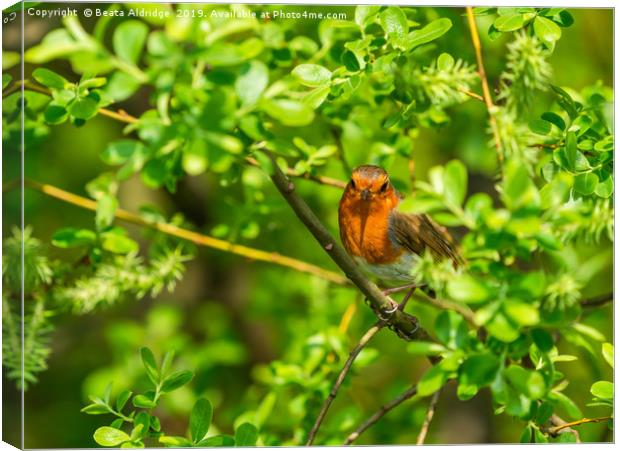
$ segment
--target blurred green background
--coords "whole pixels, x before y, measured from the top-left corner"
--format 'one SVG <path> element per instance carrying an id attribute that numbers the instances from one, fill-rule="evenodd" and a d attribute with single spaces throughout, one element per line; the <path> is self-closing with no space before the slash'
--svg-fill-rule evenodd
<path id="1" fill-rule="evenodd" d="M 93 447 L 92 431 L 102 424 L 102 417 L 80 414 L 89 394 L 101 394 L 108 381 L 115 380 L 115 390 L 141 385 L 138 349 L 145 344 L 161 356 L 169 348 L 177 348 L 181 366 L 196 371 L 193 383 L 169 397 L 159 413 L 170 434 L 184 435 L 189 411 L 196 396 L 206 395 L 215 405 L 215 423 L 223 432 L 231 432 L 235 419 L 249 409 L 255 409 L 269 391 L 265 367 L 275 361 L 298 362 L 306 355 L 308 338 L 329 327 L 336 328 L 350 303 L 358 305 L 347 333 L 349 348 L 373 321 L 373 315 L 353 290 L 331 286 L 323 281 L 276 266 L 248 261 L 222 252 L 201 248 L 174 292 L 136 302 L 131 300 L 86 316 L 57 315 L 49 369 L 41 375 L 39 383 L 29 388 L 25 395 L 26 448 Z M 51 128 L 49 138 L 26 147 L 26 176 L 85 196 L 84 185 L 107 168 L 98 156 L 108 143 L 122 137 L 122 125 L 101 115 L 80 129 L 68 124 Z M 429 367 L 425 360 L 404 355 L 401 341 L 388 331 L 381 332 L 371 347 L 380 351 L 375 361 L 356 375 L 339 396 L 324 428 L 348 430 L 411 383 Z M 490 138 L 485 127 L 487 111 L 479 102 L 469 102 L 450 110 L 452 122 L 439 132 L 425 128 L 414 142 L 415 175 L 423 179 L 429 167 L 456 158 L 462 159 L 470 170 L 470 191 L 491 190 L 496 155 L 478 152 Z M 169 215 L 180 210 L 202 232 L 210 234 L 221 224 L 244 223 L 255 218 L 237 218 L 237 207 L 248 195 L 241 186 L 221 187 L 216 176 L 209 174 L 183 179 L 176 194 L 148 189 L 136 176 L 120 186 L 120 206 L 133 212 L 146 203 L 158 205 Z M 573 9 L 574 25 L 565 31 L 552 58 L 554 84 L 578 89 L 600 80 L 608 86 L 613 84 L 613 13 L 611 9 Z M 504 416 L 495 416 L 487 390 L 467 403 L 457 400 L 453 383 L 441 395 L 427 443 L 474 443 L 517 442 L 522 426 Z M 274 208 L 268 217 L 260 217 L 261 233 L 253 240 L 239 236 L 238 241 L 264 250 L 274 251 L 338 271 L 272 187 L 260 184 Z M 48 243 L 54 230 L 67 225 L 92 227 L 93 214 L 30 191 L 25 192 L 25 218 L 37 237 Z M 408 403 L 383 419 L 363 436 L 359 444 L 404 444 L 414 442 L 426 409 L 426 402 Z M 565 391 L 581 406 L 591 399 L 586 387 L 596 378 L 609 377 L 609 370 L 592 361 L 588 353 L 570 347 L 586 364 L 565 366 L 570 385 Z M 298 191 L 337 235 L 337 204 L 341 193 L 335 188 L 299 181 Z M 446 50 L 473 64 L 475 60 L 463 8 L 435 8 L 427 14 L 450 18 L 453 23 Z M 505 38 L 490 42 L 482 32 L 482 43 L 489 80 L 494 88 L 504 64 Z M 3 411 L 5 439 L 19 432 L 19 419 L 14 410 L 20 396 L 12 383 L 3 379 L 4 399 Z M 26 48 L 37 43 L 50 30 L 60 26 L 60 21 L 26 18 Z M 19 191 L 4 194 L 4 237 L 19 214 Z M 612 337 L 612 305 L 591 314 L 587 323 Z M 15 177 L 19 154 L 9 146 L 3 149 L 4 182 Z M 605 441 L 610 437 L 604 425 L 588 425 L 580 428 L 583 441 Z M 148 92 L 143 90 L 118 107 L 138 116 L 147 104 Z M 301 419 L 274 416 L 270 427 L 285 436 Z M 406 160 L 398 155 L 387 169 L 396 178 L 409 183 Z M 431 324 L 438 311 L 416 301 L 413 308 L 423 324 Z M 351 164 L 364 162 L 364 148 L 344 145 Z M 7 28 L 4 35 L 5 50 L 18 50 L 19 43 L 15 30 Z M 343 179 L 347 177 L 338 161 L 331 161 L 323 173 Z M 612 267 L 591 288 L 594 294 L 611 285 Z M 278 403 L 294 402 L 295 388 L 279 387 Z M 48 66 L 66 77 L 72 73 L 67 63 L 56 62 Z M 71 260 L 70 252 L 49 246 L 50 257 Z M 338 10 L 353 15 L 353 7 L 320 7 L 321 11 Z M 135 238 L 146 244 L 137 227 L 127 226 Z M 299 24 L 299 34 L 315 26 L 307 21 Z M 492 19 L 480 17 L 480 30 L 486 30 Z M 612 244 L 605 242 L 590 252 L 606 251 Z M 81 19 L 86 29 L 91 30 L 94 22 Z M 246 177 L 260 178 L 250 171 Z M 33 69 L 26 64 L 26 76 Z"/>

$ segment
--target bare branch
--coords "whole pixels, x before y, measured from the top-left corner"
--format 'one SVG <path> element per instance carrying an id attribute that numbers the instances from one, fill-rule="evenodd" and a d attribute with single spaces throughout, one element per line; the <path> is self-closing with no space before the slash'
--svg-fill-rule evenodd
<path id="1" fill-rule="evenodd" d="M 571 428 L 577 426 L 588 423 L 597 423 L 606 422 L 612 419 L 612 417 L 608 416 L 607 417 L 593 418 L 583 418 L 583 419 L 571 422 L 564 422 L 560 419 L 552 422 L 557 425 L 548 429 L 548 433 L 554 436 L 558 434 L 562 429 Z"/>
<path id="2" fill-rule="evenodd" d="M 416 441 L 416 445 L 423 445 L 425 441 L 430 425 L 434 415 L 436 406 L 438 402 L 441 391 L 441 389 L 433 394 L 429 403 L 424 421 L 421 428 Z"/>
<path id="3" fill-rule="evenodd" d="M 286 175 L 290 177 L 296 177 L 306 179 L 317 183 L 342 189 L 344 189 L 346 185 L 344 181 L 330 177 L 307 174 L 297 175 L 293 169 L 288 168 Z M 259 164 L 257 160 L 251 157 L 246 157 L 245 160 L 247 163 L 253 166 L 259 167 Z"/>
<path id="4" fill-rule="evenodd" d="M 472 8 L 468 6 L 466 10 L 472 41 L 476 57 L 479 77 L 481 81 L 482 90 L 483 94 L 483 98 L 489 113 L 489 121 L 493 135 L 498 155 L 498 159 L 500 163 L 503 161 L 503 155 L 501 149 L 501 142 L 496 120 L 493 111 L 494 106 L 491 95 L 485 71 L 480 40 L 476 23 Z"/>
<path id="5" fill-rule="evenodd" d="M 344 445 L 349 445 L 355 441 L 361 434 L 380 420 L 387 413 L 405 401 L 417 394 L 417 384 L 415 384 L 388 403 L 384 405 L 346 438 Z"/>
<path id="6" fill-rule="evenodd" d="M 613 301 L 613 292 L 607 293 L 594 297 L 587 299 L 581 300 L 581 306 L 585 308 L 596 307 L 604 305 Z"/>
<path id="7" fill-rule="evenodd" d="M 345 285 L 349 284 L 348 280 L 340 274 L 326 270 L 317 266 L 273 252 L 268 252 L 233 243 L 215 238 L 193 231 L 185 229 L 166 223 L 149 222 L 138 215 L 120 208 L 115 211 L 115 217 L 126 222 L 159 231 L 168 235 L 192 242 L 198 245 L 216 249 L 245 257 L 254 260 L 268 262 L 314 275 L 340 285 Z M 97 205 L 95 201 L 80 196 L 66 191 L 49 184 L 43 184 L 26 178 L 23 185 L 51 197 L 87 210 L 96 211 Z M 13 180 L 3 186 L 3 192 L 18 186 Z"/>
<path id="8" fill-rule="evenodd" d="M 323 404 L 318 416 L 309 434 L 306 444 L 306 446 L 311 446 L 322 423 L 330 407 L 347 375 L 350 370 L 353 363 L 361 351 L 372 338 L 384 327 L 385 323 L 384 321 L 378 320 L 362 337 L 358 343 L 351 352 L 344 366 L 340 372 L 327 398 Z"/>

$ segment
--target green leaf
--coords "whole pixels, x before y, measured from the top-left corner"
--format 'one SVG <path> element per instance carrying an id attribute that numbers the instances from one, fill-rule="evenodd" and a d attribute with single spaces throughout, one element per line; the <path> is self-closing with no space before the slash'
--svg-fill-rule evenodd
<path id="1" fill-rule="evenodd" d="M 121 71 L 117 71 L 112 74 L 103 90 L 104 96 L 114 102 L 120 102 L 129 98 L 138 91 L 141 85 L 140 82 L 131 75 Z"/>
<path id="2" fill-rule="evenodd" d="M 317 109 L 325 100 L 328 96 L 330 92 L 330 86 L 324 86 L 322 87 L 318 87 L 308 92 L 303 98 L 303 102 L 313 109 Z"/>
<path id="3" fill-rule="evenodd" d="M 555 113 L 551 112 L 546 112 L 541 115 L 542 119 L 551 123 L 555 125 L 561 130 L 565 130 L 566 126 L 565 122 L 562 117 Z"/>
<path id="4" fill-rule="evenodd" d="M 314 120 L 315 114 L 311 107 L 305 103 L 293 100 L 285 99 L 266 99 L 261 102 L 261 107 L 268 115 L 284 124 L 284 125 L 292 127 L 298 127 L 308 125 Z"/>
<path id="5" fill-rule="evenodd" d="M 87 120 L 93 117 L 97 114 L 100 99 L 95 93 L 91 92 L 87 96 L 83 97 L 79 97 L 69 104 L 68 111 L 74 118 L 79 119 Z"/>
<path id="6" fill-rule="evenodd" d="M 212 420 L 213 408 L 210 402 L 206 399 L 200 397 L 194 405 L 190 415 L 190 430 L 192 441 L 196 443 L 202 440 L 208 432 Z"/>
<path id="7" fill-rule="evenodd" d="M 507 207 L 513 211 L 525 207 L 530 208 L 534 208 L 538 207 L 540 202 L 539 193 L 535 185 L 532 181 L 526 167 L 516 161 L 512 160 L 506 163 L 503 186 L 502 198 Z"/>
<path id="8" fill-rule="evenodd" d="M 533 329 L 531 332 L 533 340 L 536 345 L 540 351 L 545 352 L 549 352 L 553 347 L 554 343 L 553 338 L 550 333 L 543 329 Z"/>
<path id="9" fill-rule="evenodd" d="M 443 343 L 450 348 L 462 348 L 466 343 L 468 330 L 463 317 L 459 314 L 453 311 L 443 311 L 438 316 L 435 323 L 435 329 L 438 339 Z"/>
<path id="10" fill-rule="evenodd" d="M 130 397 L 131 397 L 132 393 L 130 390 L 122 390 L 117 397 L 116 404 L 116 410 L 120 412 L 125 406 Z"/>
<path id="11" fill-rule="evenodd" d="M 380 6 L 372 6 L 358 5 L 355 10 L 355 21 L 362 30 L 367 26 L 380 10 Z"/>
<path id="12" fill-rule="evenodd" d="M 125 442 L 130 440 L 130 436 L 121 430 L 107 426 L 103 426 L 98 428 L 95 432 L 93 436 L 94 439 L 100 446 L 115 447 Z"/>
<path id="13" fill-rule="evenodd" d="M 93 403 L 81 409 L 80 411 L 87 414 L 94 415 L 104 414 L 108 414 L 110 413 L 110 409 L 105 405 L 94 403 Z"/>
<path id="14" fill-rule="evenodd" d="M 113 45 L 114 51 L 118 56 L 122 60 L 133 64 L 137 63 L 144 47 L 148 33 L 148 26 L 139 20 L 127 20 L 120 23 L 116 28 L 113 35 Z"/>
<path id="15" fill-rule="evenodd" d="M 187 438 L 178 436 L 169 436 L 163 435 L 159 437 L 159 443 L 173 447 L 189 447 L 193 444 Z M 204 446 L 203 444 L 198 446 Z"/>
<path id="16" fill-rule="evenodd" d="M 391 6 L 387 8 L 379 15 L 380 23 L 388 37 L 388 40 L 395 46 L 400 48 L 404 43 L 408 30 L 407 18 L 404 12 L 400 7 L 395 6 Z"/>
<path id="17" fill-rule="evenodd" d="M 139 246 L 137 242 L 130 238 L 122 234 L 116 233 L 110 232 L 112 233 L 103 233 L 101 237 L 102 239 L 101 245 L 104 250 L 114 253 L 121 254 L 127 254 L 132 252 L 136 252 L 139 250 Z"/>
<path id="18" fill-rule="evenodd" d="M 243 423 L 236 429 L 235 434 L 235 446 L 239 447 L 248 446 L 255 446 L 258 439 L 258 432 L 257 428 L 253 425 L 249 423 Z"/>
<path id="19" fill-rule="evenodd" d="M 504 311 L 514 322 L 521 326 L 530 326 L 538 324 L 539 320 L 540 320 L 538 308 L 531 304 L 516 300 L 506 300 L 503 305 Z"/>
<path id="20" fill-rule="evenodd" d="M 447 201 L 459 207 L 463 203 L 467 189 L 467 171 L 463 163 L 457 160 L 453 160 L 445 165 L 443 173 L 444 195 Z"/>
<path id="21" fill-rule="evenodd" d="M 54 103 L 55 102 L 51 102 L 47 107 L 44 113 L 44 118 L 47 123 L 56 125 L 64 122 L 68 119 L 69 115 L 68 111 L 64 107 Z"/>
<path id="22" fill-rule="evenodd" d="M 562 393 L 557 391 L 554 391 L 549 394 L 549 398 L 555 401 L 560 404 L 563 409 L 570 418 L 574 420 L 580 419 L 584 416 L 579 408 L 572 400 Z"/>
<path id="23" fill-rule="evenodd" d="M 614 366 L 614 346 L 610 343 L 603 343 L 602 348 L 602 354 L 606 362 L 610 365 L 613 370 Z"/>
<path id="24" fill-rule="evenodd" d="M 156 402 L 151 398 L 145 395 L 140 394 L 135 396 L 134 397 L 132 401 L 132 402 L 135 407 L 149 409 L 156 407 Z"/>
<path id="25" fill-rule="evenodd" d="M 115 141 L 107 145 L 100 155 L 101 159 L 108 165 L 119 165 L 126 162 L 136 154 L 144 152 L 144 146 L 140 141 L 132 140 L 122 140 L 120 141 Z"/>
<path id="26" fill-rule="evenodd" d="M 525 19 L 523 15 L 524 14 L 516 13 L 499 16 L 494 22 L 493 25 L 496 29 L 502 32 L 508 32 L 517 30 L 523 27 L 525 23 Z"/>
<path id="27" fill-rule="evenodd" d="M 530 399 L 534 400 L 539 399 L 545 395 L 546 387 L 543 375 L 536 371 L 529 371 L 518 365 L 513 364 L 504 370 L 504 374 L 511 385 L 521 393 L 525 394 Z"/>
<path id="28" fill-rule="evenodd" d="M 609 198 L 613 194 L 614 188 L 613 178 L 610 174 L 604 180 L 599 182 L 596 186 L 594 191 L 597 196 L 604 198 Z"/>
<path id="29" fill-rule="evenodd" d="M 407 347 L 408 352 L 415 355 L 424 355 L 428 356 L 433 355 L 438 355 L 448 350 L 440 344 L 432 342 L 415 341 L 408 344 Z"/>
<path id="30" fill-rule="evenodd" d="M 60 75 L 48 69 L 44 68 L 36 68 L 32 73 L 32 77 L 38 82 L 44 86 L 51 88 L 58 89 L 65 89 L 65 86 L 70 84 L 69 81 Z"/>
<path id="31" fill-rule="evenodd" d="M 147 375 L 153 384 L 157 385 L 160 379 L 160 375 L 155 357 L 151 350 L 146 347 L 142 347 L 140 350 L 141 357 L 143 365 L 146 371 Z"/>
<path id="32" fill-rule="evenodd" d="M 331 71 L 324 67 L 316 64 L 302 64 L 295 67 L 292 72 L 293 76 L 303 85 L 311 87 L 317 87 L 326 85 L 330 83 L 332 75 Z"/>
<path id="33" fill-rule="evenodd" d="M 448 376 L 439 365 L 434 365 L 423 374 L 418 383 L 417 390 L 417 394 L 420 396 L 427 396 L 433 394 L 441 388 L 447 380 Z"/>
<path id="34" fill-rule="evenodd" d="M 360 62 L 357 57 L 355 53 L 349 50 L 347 50 L 342 53 L 341 58 L 341 62 L 349 72 L 358 72 L 361 68 Z"/>
<path id="35" fill-rule="evenodd" d="M 459 384 L 457 391 L 460 400 L 465 400 L 469 399 L 475 395 L 481 387 L 487 386 L 493 382 L 500 368 L 500 363 L 498 358 L 490 352 L 474 355 L 467 358 L 459 368 L 459 374 L 458 378 Z"/>
<path id="36" fill-rule="evenodd" d="M 449 279 L 447 286 L 447 292 L 450 298 L 460 302 L 475 304 L 482 303 L 489 299 L 491 292 L 482 281 L 468 274 L 463 274 Z"/>
<path id="37" fill-rule="evenodd" d="M 593 193 L 596 189 L 599 183 L 598 177 L 596 174 L 589 172 L 591 173 L 580 174 L 575 177 L 574 182 L 574 189 L 579 193 L 585 195 L 589 195 Z"/>
<path id="38" fill-rule="evenodd" d="M 550 20 L 546 18 L 541 16 L 537 16 L 534 20 L 533 27 L 534 25 L 534 31 L 537 37 L 548 46 L 552 45 L 561 38 L 561 29 L 557 24 Z"/>
<path id="39" fill-rule="evenodd" d="M 189 382 L 193 377 L 193 372 L 186 370 L 175 372 L 165 378 L 161 387 L 161 390 L 165 392 L 169 392 L 177 389 Z"/>
<path id="40" fill-rule="evenodd" d="M 212 436 L 205 439 L 199 442 L 196 446 L 199 447 L 209 448 L 210 447 L 231 447 L 235 445 L 235 439 L 228 435 L 215 435 L 217 436 Z"/>
<path id="41" fill-rule="evenodd" d="M 450 19 L 446 18 L 440 18 L 428 24 L 420 30 L 417 30 L 410 32 L 406 41 L 407 47 L 410 50 L 416 47 L 430 42 L 440 37 L 452 28 L 452 23 Z"/>
<path id="42" fill-rule="evenodd" d="M 102 230 L 111 225 L 114 219 L 117 207 L 118 207 L 118 200 L 114 196 L 107 194 L 103 194 L 97 201 L 97 208 L 95 218 L 96 227 L 98 231 Z"/>
<path id="43" fill-rule="evenodd" d="M 235 82 L 235 90 L 241 102 L 242 106 L 248 106 L 256 104 L 261 97 L 269 81 L 269 72 L 267 67 L 262 61 L 251 61 L 244 64 L 241 69 L 240 73 Z"/>
<path id="44" fill-rule="evenodd" d="M 69 227 L 57 230 L 52 237 L 52 245 L 62 248 L 68 248 L 92 245 L 96 240 L 96 235 L 93 231 L 86 229 L 78 229 Z"/>
<path id="45" fill-rule="evenodd" d="M 530 130 L 534 133 L 542 135 L 547 135 L 551 132 L 552 128 L 552 124 L 545 120 L 539 119 L 535 119 L 530 121 L 528 125 Z"/>
<path id="46" fill-rule="evenodd" d="M 6 73 L 3 73 L 2 76 L 2 90 L 4 90 L 11 82 L 13 78 L 10 74 Z"/>
<path id="47" fill-rule="evenodd" d="M 612 382 L 604 381 L 596 381 L 591 387 L 590 392 L 596 397 L 604 399 L 613 399 L 614 388 L 614 384 Z"/>

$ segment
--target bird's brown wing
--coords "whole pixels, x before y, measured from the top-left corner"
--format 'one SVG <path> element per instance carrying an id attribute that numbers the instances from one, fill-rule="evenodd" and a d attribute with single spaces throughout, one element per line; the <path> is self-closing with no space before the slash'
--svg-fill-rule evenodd
<path id="1" fill-rule="evenodd" d="M 427 215 L 405 214 L 397 211 L 393 211 L 390 216 L 389 228 L 390 238 L 397 244 L 406 248 L 421 256 L 427 248 L 431 251 L 436 260 L 440 260 L 446 258 L 450 258 L 456 266 L 462 264 L 463 260 L 458 251 L 455 242 L 447 230 L 436 223 Z"/>

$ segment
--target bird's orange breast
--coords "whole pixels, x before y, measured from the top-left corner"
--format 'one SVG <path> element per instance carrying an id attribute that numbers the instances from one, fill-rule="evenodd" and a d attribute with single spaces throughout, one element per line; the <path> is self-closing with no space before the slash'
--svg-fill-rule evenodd
<path id="1" fill-rule="evenodd" d="M 395 246 L 390 239 L 388 228 L 390 213 L 396 206 L 399 199 L 395 196 L 365 201 L 346 190 L 339 205 L 339 219 L 340 233 L 343 244 L 350 255 L 363 258 L 368 264 L 389 264 L 397 261 L 403 252 L 402 248 Z"/>

